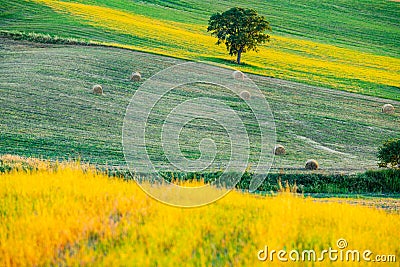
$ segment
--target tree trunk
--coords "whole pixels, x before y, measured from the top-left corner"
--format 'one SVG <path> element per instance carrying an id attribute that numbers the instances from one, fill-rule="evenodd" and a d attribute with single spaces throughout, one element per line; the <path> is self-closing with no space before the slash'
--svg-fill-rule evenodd
<path id="1" fill-rule="evenodd" d="M 240 64 L 241 58 L 241 54 L 243 50 L 244 49 L 240 48 L 237 53 L 237 63 Z"/>

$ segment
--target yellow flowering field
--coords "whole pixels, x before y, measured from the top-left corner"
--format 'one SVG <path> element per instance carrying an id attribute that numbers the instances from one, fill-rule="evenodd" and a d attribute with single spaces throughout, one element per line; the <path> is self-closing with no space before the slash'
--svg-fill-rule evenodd
<path id="1" fill-rule="evenodd" d="M 373 260 L 376 255 L 393 255 L 397 261 L 389 266 L 397 266 L 400 258 L 400 215 L 366 207 L 334 202 L 322 202 L 312 198 L 296 197 L 286 193 L 267 197 L 234 191 L 215 203 L 197 208 L 177 208 L 160 203 L 143 193 L 135 182 L 107 176 L 97 172 L 91 167 L 74 163 L 50 164 L 42 163 L 31 172 L 25 172 L 21 169 L 0 175 L 0 266 L 47 266 L 51 265 L 68 266 L 91 266 L 95 265 L 116 266 L 266 266 L 271 264 L 271 260 L 259 261 L 264 257 L 266 245 L 270 251 L 316 250 L 318 258 L 322 250 L 331 248 L 339 251 L 337 241 L 345 242 L 348 250 L 371 251 L 369 258 Z M 327 266 L 381 266 L 374 262 L 362 262 L 332 261 L 326 256 L 323 261 L 297 261 L 280 262 L 275 253 L 272 264 L 277 266 L 310 265 Z M 210 193 L 216 189 L 210 188 Z"/>
<path id="2" fill-rule="evenodd" d="M 367 89 L 360 88 L 356 81 L 360 81 L 392 86 L 400 86 L 400 58 L 381 56 L 373 54 L 307 40 L 273 34 L 271 42 L 261 47 L 259 53 L 251 52 L 244 55 L 244 60 L 246 64 L 241 67 L 244 71 L 280 78 L 289 79 L 334 87 L 345 90 L 369 94 Z M 50 7 L 56 11 L 66 13 L 80 19 L 91 26 L 100 27 L 123 34 L 128 34 L 138 39 L 131 44 L 109 43 L 104 44 L 144 51 L 153 52 L 176 57 L 198 60 L 205 60 L 221 64 L 231 59 L 227 54 L 224 46 L 215 46 L 216 39 L 210 36 L 206 31 L 206 25 L 188 24 L 169 21 L 157 20 L 136 14 L 104 7 L 78 3 L 48 0 L 33 0 Z"/>

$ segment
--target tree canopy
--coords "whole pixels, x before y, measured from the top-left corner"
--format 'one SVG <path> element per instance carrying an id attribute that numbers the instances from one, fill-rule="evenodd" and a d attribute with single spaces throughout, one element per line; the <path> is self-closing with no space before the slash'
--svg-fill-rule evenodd
<path id="1" fill-rule="evenodd" d="M 381 167 L 385 167 L 389 164 L 393 167 L 400 167 L 400 138 L 396 139 L 392 139 L 388 140 L 379 148 L 378 153 L 378 159 L 380 160 L 379 165 Z"/>
<path id="2" fill-rule="evenodd" d="M 258 15 L 254 9 L 245 9 L 237 7 L 234 7 L 222 13 L 217 13 L 212 15 L 209 20 L 207 31 L 212 33 L 210 34 L 218 38 L 216 44 L 219 45 L 224 42 L 228 51 L 231 56 L 237 55 L 237 63 L 240 64 L 241 58 L 241 54 L 251 50 L 258 52 L 258 45 L 269 41 L 271 37 L 264 32 L 267 31 L 272 31 L 268 21 L 262 16 Z"/>

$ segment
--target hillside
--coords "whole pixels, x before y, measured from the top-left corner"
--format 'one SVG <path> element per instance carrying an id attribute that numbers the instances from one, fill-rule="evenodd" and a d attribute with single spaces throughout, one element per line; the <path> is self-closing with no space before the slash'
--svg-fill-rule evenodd
<path id="1" fill-rule="evenodd" d="M 0 38 L 2 57 L 0 64 L 0 104 L 2 116 L 0 122 L 0 154 L 14 154 L 50 158 L 79 158 L 100 165 L 125 166 L 121 142 L 122 126 L 126 108 L 132 96 L 142 83 L 135 83 L 128 80 L 132 70 L 140 70 L 145 80 L 161 70 L 183 61 L 166 57 L 115 48 L 38 44 Z M 337 171 L 350 172 L 367 168 L 376 168 L 376 148 L 386 139 L 396 137 L 400 131 L 400 114 L 381 114 L 381 106 L 385 103 L 390 102 L 399 108 L 399 102 L 364 96 L 254 75 L 251 77 L 265 95 L 273 112 L 277 133 L 277 142 L 284 145 L 288 151 L 286 156 L 275 157 L 274 170 L 285 168 L 294 170 L 303 168 L 306 160 L 314 158 L 320 162 L 322 170 L 330 172 Z M 243 106 L 240 99 L 206 87 L 180 87 L 175 90 L 179 95 L 212 97 L 225 101 L 236 109 L 242 110 Z M 224 132 L 219 128 L 211 124 L 205 127 L 200 124 L 193 126 L 197 137 L 218 136 L 224 138 Z M 198 156 L 198 143 L 190 141 L 191 131 L 185 133 L 182 140 L 186 156 L 195 158 Z M 94 84 L 102 84 L 106 95 L 96 96 L 91 91 Z M 169 109 L 169 102 L 164 102 L 158 115 L 162 118 Z M 159 137 L 154 135 L 151 139 L 155 148 L 154 155 L 158 155 Z M 257 147 L 257 132 L 249 131 Z M 162 164 L 165 158 L 154 158 L 154 164 Z M 153 126 L 160 128 L 161 124 L 157 122 Z"/>
<path id="2" fill-rule="evenodd" d="M 400 47 L 400 3 L 385 0 L 375 1 L 370 0 L 356 1 L 281 1 L 276 0 L 265 2 L 248 0 L 241 2 L 241 6 L 254 8 L 269 19 L 273 28 L 271 43 L 262 46 L 259 53 L 248 53 L 243 56 L 244 65 L 240 68 L 249 72 L 277 78 L 375 96 L 400 100 L 400 57 L 398 47 Z M 47 0 L 13 1 L 1 1 L 1 13 L 0 30 L 8 30 L 34 32 L 99 41 L 111 45 L 176 57 L 210 62 L 233 67 L 224 47 L 214 46 L 215 41 L 205 30 L 209 16 L 215 11 L 223 11 L 232 6 L 238 5 L 233 1 L 225 1 L 217 3 L 196 0 L 180 1 L 123 1 L 119 0 L 107 1 L 102 0 L 84 1 L 51 1 Z"/>

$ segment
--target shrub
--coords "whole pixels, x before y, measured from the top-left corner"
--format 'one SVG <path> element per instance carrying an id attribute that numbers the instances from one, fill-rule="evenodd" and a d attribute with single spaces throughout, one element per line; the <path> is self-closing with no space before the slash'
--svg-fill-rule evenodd
<path id="1" fill-rule="evenodd" d="M 378 159 L 381 161 L 378 163 L 379 167 L 387 167 L 389 163 L 393 168 L 399 168 L 400 162 L 400 138 L 396 139 L 391 139 L 385 142 L 378 150 Z"/>

